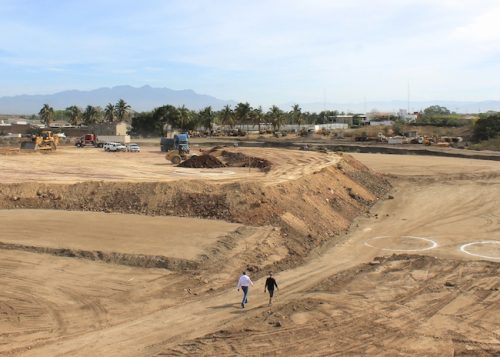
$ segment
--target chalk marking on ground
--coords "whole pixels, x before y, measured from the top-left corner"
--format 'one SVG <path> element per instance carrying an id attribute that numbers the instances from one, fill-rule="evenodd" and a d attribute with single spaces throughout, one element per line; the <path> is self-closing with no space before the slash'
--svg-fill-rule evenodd
<path id="1" fill-rule="evenodd" d="M 480 241 L 464 244 L 459 248 L 461 252 L 462 252 L 469 255 L 483 258 L 487 259 L 491 259 L 500 260 L 500 257 L 493 257 L 474 253 L 468 252 L 467 248 L 473 245 L 482 244 L 500 244 L 500 241 L 496 241 L 494 240 L 492 241 Z"/>
<path id="2" fill-rule="evenodd" d="M 429 238 L 413 236 L 402 236 L 398 238 L 404 238 L 410 239 L 421 240 L 427 242 L 431 244 L 429 247 L 418 249 L 398 249 L 382 248 L 371 245 L 369 242 L 373 240 L 377 240 L 386 238 L 390 238 L 393 236 L 378 236 L 380 237 L 375 237 L 371 238 L 364 242 L 364 246 L 365 245 L 372 248 L 388 251 L 411 252 L 424 251 L 433 249 L 437 247 L 438 247 L 438 243 L 435 241 Z"/>

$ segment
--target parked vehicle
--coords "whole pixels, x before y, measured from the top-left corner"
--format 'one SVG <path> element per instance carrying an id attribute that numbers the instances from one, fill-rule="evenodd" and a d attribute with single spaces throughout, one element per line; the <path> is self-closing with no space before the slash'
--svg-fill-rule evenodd
<path id="1" fill-rule="evenodd" d="M 110 151 L 115 152 L 120 151 L 124 152 L 127 151 L 127 147 L 124 145 L 120 143 L 115 143 L 115 144 L 110 146 L 108 151 Z"/>
<path id="2" fill-rule="evenodd" d="M 97 136 L 96 134 L 86 134 L 79 138 L 75 145 L 78 147 L 92 146 L 100 148 L 104 147 L 105 143 L 114 142 L 118 142 L 126 144 L 130 141 L 130 136 L 126 135 L 115 135 L 109 136 L 101 135 Z"/>
<path id="3" fill-rule="evenodd" d="M 132 152 L 140 152 L 140 147 L 139 145 L 135 143 L 132 143 L 127 145 L 127 151 Z"/>
<path id="4" fill-rule="evenodd" d="M 160 143 L 162 152 L 167 152 L 173 150 L 181 150 L 184 152 L 189 153 L 189 136 L 186 132 L 181 134 L 177 134 L 172 138 L 162 137 Z"/>
<path id="5" fill-rule="evenodd" d="M 94 134 L 84 134 L 86 135 L 80 137 L 75 144 L 75 146 L 81 148 L 87 146 L 97 146 L 97 136 Z"/>
<path id="6" fill-rule="evenodd" d="M 109 151 L 110 146 L 112 146 L 117 144 L 119 143 L 111 142 L 107 142 L 103 144 L 103 147 L 104 151 Z"/>
<path id="7" fill-rule="evenodd" d="M 127 151 L 127 147 L 124 145 L 120 143 L 116 143 L 112 142 L 113 143 L 107 143 L 103 144 L 103 147 L 105 151 L 111 152 L 124 151 L 122 152 Z"/>

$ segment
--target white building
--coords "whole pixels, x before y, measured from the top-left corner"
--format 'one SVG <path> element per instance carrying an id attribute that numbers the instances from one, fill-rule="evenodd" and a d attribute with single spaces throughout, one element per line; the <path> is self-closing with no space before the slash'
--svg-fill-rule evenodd
<path id="1" fill-rule="evenodd" d="M 411 114 L 405 109 L 401 109 L 398 111 L 398 115 L 399 119 L 404 121 L 408 123 L 411 123 L 416 122 L 417 118 L 417 115 L 415 114 Z"/>

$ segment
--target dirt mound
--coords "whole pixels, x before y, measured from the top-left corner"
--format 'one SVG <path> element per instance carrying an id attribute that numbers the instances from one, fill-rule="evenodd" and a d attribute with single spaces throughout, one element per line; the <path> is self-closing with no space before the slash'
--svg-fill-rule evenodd
<path id="1" fill-rule="evenodd" d="M 194 168 L 220 168 L 226 166 L 220 160 L 213 156 L 208 154 L 200 155 L 199 156 L 195 155 L 188 159 L 182 162 L 178 165 L 179 167 Z"/>
<path id="2" fill-rule="evenodd" d="M 272 165 L 270 161 L 265 159 L 249 156 L 246 155 L 240 152 L 234 152 L 223 150 L 221 154 L 227 166 L 236 167 L 247 167 L 258 168 L 264 171 L 268 171 L 271 169 Z"/>
<path id="3" fill-rule="evenodd" d="M 272 164 L 269 160 L 262 158 L 247 155 L 241 152 L 229 151 L 229 149 L 222 146 L 216 146 L 198 156 L 194 156 L 178 165 L 179 167 L 198 168 L 218 168 L 226 166 L 229 167 L 245 167 L 258 168 L 266 172 L 272 169 Z"/>
<path id="4" fill-rule="evenodd" d="M 495 356 L 500 350 L 500 343 L 498 339 L 498 323 L 495 317 L 500 312 L 497 304 L 499 263 L 448 260 L 425 256 L 398 255 L 385 258 L 377 258 L 377 264 L 363 264 L 335 275 L 306 293 L 306 297 L 267 309 L 257 308 L 241 321 L 236 320 L 219 331 L 181 344 L 160 354 L 175 356 L 186 355 L 286 355 L 294 356 L 315 355 L 345 355 L 362 356 L 383 355 L 406 356 L 441 356 L 445 355 L 468 356 Z"/>

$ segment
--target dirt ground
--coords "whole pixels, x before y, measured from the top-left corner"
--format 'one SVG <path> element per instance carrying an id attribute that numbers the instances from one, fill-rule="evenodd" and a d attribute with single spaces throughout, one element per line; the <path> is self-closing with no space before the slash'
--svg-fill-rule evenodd
<path id="1" fill-rule="evenodd" d="M 90 150 L 83 155 L 69 149 L 55 155 L 3 156 L 0 161 L 2 182 L 17 182 L 27 174 L 29 184 L 5 184 L 0 187 L 0 208 L 15 209 L 0 211 L 0 224 L 8 229 L 0 232 L 0 280 L 4 288 L 0 291 L 0 354 L 33 356 L 100 355 L 112 356 L 229 355 L 311 355 L 494 356 L 500 354 L 500 205 L 500 162 L 415 156 L 361 154 L 341 155 L 270 149 L 237 149 L 273 162 L 269 173 L 236 168 L 222 168 L 236 173 L 231 178 L 210 176 L 207 184 L 195 180 L 140 190 L 119 184 L 54 186 L 90 180 L 108 180 L 102 170 L 112 171 L 116 181 L 153 181 L 160 176 L 153 153 L 144 153 L 144 159 L 111 158 L 101 166 L 95 166 L 105 154 Z M 87 201 L 81 211 L 93 211 L 104 195 L 101 191 L 113 189 L 116 195 L 133 192 L 149 204 L 140 210 L 128 209 L 131 215 L 89 212 L 23 211 L 28 208 L 76 209 L 75 197 L 89 187 L 96 199 Z M 151 254 L 173 257 L 197 262 L 196 266 L 162 269 L 129 261 Z M 56 173 L 28 172 L 28 156 L 40 168 L 58 156 L 70 162 L 86 162 L 85 168 L 61 168 Z M 241 269 L 247 267 L 255 283 L 246 309 L 239 307 L 240 294 L 234 287 Z M 271 308 L 263 291 L 266 270 L 273 268 L 280 288 Z M 224 215 L 210 214 L 211 221 L 199 220 L 200 212 L 185 199 L 205 208 L 205 200 L 214 201 L 208 210 L 227 210 Z M 109 250 L 136 256 L 125 261 L 98 259 Z M 158 160 L 168 182 L 180 179 L 173 167 Z M 106 235 L 75 235 L 69 231 L 84 231 L 87 225 Z M 360 162 L 381 173 L 391 181 L 392 191 L 382 178 L 366 170 Z M 209 193 L 201 203 L 193 190 Z M 79 256 L 77 250 L 93 251 L 93 256 Z M 66 248 L 70 254 L 52 251 L 47 248 Z M 143 214 L 167 215 L 171 217 L 148 217 Z M 164 230 L 166 242 L 158 238 Z M 122 232 L 117 243 L 115 230 Z"/>
<path id="2" fill-rule="evenodd" d="M 256 168 L 241 168 L 237 167 L 219 168 L 215 170 L 177 167 L 165 159 L 165 154 L 160 152 L 155 148 L 145 147 L 142 152 L 106 152 L 101 149 L 93 148 L 60 147 L 56 152 L 45 153 L 37 152 L 26 153 L 22 152 L 6 155 L 0 155 L 0 183 L 33 182 L 72 183 L 89 181 L 136 182 L 164 182 L 180 180 L 206 180 L 222 182 L 235 181 L 248 179 L 261 181 L 274 184 L 283 181 L 296 179 L 312 172 L 331 165 L 338 161 L 338 156 L 331 154 L 316 155 L 318 153 L 270 149 L 265 150 L 245 148 L 244 151 L 249 154 L 272 160 L 276 166 L 271 172 L 266 173 Z M 237 152 L 243 150 L 232 148 Z"/>

